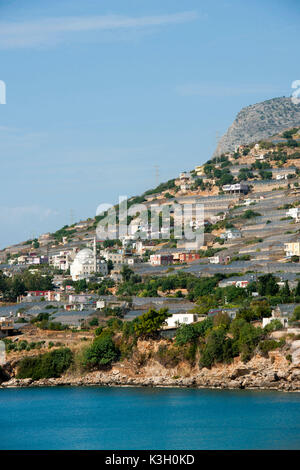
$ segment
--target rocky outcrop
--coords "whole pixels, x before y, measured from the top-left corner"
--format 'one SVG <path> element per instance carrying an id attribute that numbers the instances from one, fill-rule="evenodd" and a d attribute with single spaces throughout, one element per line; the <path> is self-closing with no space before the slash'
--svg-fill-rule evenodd
<path id="1" fill-rule="evenodd" d="M 187 387 L 233 389 L 263 389 L 287 391 L 300 391 L 300 365 L 291 363 L 279 352 L 273 351 L 268 358 L 256 356 L 245 365 L 238 357 L 230 364 L 219 364 L 209 369 L 204 368 L 199 370 L 197 366 L 191 367 L 185 363 L 181 363 L 170 369 L 164 367 L 153 359 L 149 359 L 144 366 L 138 366 L 127 361 L 115 364 L 110 371 L 96 371 L 80 375 L 67 374 L 59 378 L 42 379 L 37 381 L 30 379 L 18 379 L 13 377 L 8 381 L 2 383 L 1 387 L 5 388 L 18 387 L 59 386 L 136 386 L 159 387 Z"/>
<path id="2" fill-rule="evenodd" d="M 272 99 L 243 108 L 238 114 L 232 125 L 228 129 L 224 135 L 220 140 L 216 150 L 213 156 L 218 156 L 223 153 L 235 150 L 235 147 L 242 144 L 247 144 L 268 138 L 288 128 L 300 126 L 300 105 L 292 102 L 291 98 L 281 97 Z"/>

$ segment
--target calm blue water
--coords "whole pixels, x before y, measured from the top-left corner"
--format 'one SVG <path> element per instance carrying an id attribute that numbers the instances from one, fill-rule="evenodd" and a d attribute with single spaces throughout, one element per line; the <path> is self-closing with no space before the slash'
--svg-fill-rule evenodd
<path id="1" fill-rule="evenodd" d="M 0 390 L 0 449 L 110 449 L 277 449 L 300 449 L 300 394 L 294 393 L 181 389 L 116 388 L 96 387 L 89 388 L 67 387 L 65 388 L 32 388 Z"/>

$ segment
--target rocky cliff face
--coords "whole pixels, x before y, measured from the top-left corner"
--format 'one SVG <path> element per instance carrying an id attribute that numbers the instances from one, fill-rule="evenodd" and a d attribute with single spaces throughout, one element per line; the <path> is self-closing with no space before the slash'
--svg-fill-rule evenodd
<path id="1" fill-rule="evenodd" d="M 287 128 L 300 126 L 300 104 L 293 104 L 291 98 L 280 97 L 272 99 L 243 108 L 238 114 L 232 125 L 228 129 L 224 135 L 220 140 L 216 150 L 213 156 L 218 156 L 223 153 L 234 150 L 237 145 L 247 144 L 268 138 L 282 131 Z"/>
<path id="2" fill-rule="evenodd" d="M 16 371 L 17 361 L 7 365 L 6 370 L 10 378 L 0 384 L 0 388 L 46 386 L 60 386 L 64 385 L 77 386 L 97 385 L 102 386 L 164 386 L 233 389 L 265 389 L 287 391 L 300 391 L 300 340 L 292 342 L 293 362 L 287 361 L 285 353 L 277 350 L 269 352 L 268 358 L 257 355 L 245 364 L 237 357 L 229 364 L 218 364 L 210 369 L 204 368 L 199 370 L 198 361 L 193 365 L 183 361 L 172 367 L 165 367 L 155 359 L 155 353 L 160 345 L 168 343 L 164 340 L 157 342 L 139 340 L 137 350 L 132 358 L 116 364 L 109 370 L 97 371 L 83 374 L 69 371 L 63 376 L 59 378 L 42 379 L 37 381 L 30 379 L 16 379 Z"/>

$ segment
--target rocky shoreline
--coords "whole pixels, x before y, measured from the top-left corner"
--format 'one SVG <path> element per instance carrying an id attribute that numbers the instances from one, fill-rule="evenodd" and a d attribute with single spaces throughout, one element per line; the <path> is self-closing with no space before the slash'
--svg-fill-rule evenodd
<path id="1" fill-rule="evenodd" d="M 294 382 L 283 381 L 274 375 L 262 381 L 252 382 L 244 378 L 234 379 L 226 381 L 207 381 L 199 380 L 199 377 L 175 379 L 163 377 L 145 378 L 123 378 L 110 376 L 94 378 L 86 377 L 75 379 L 57 378 L 41 379 L 35 381 L 31 379 L 18 379 L 14 378 L 1 384 L 0 388 L 40 387 L 61 386 L 98 386 L 121 387 L 127 386 L 136 387 L 175 387 L 190 388 L 223 389 L 272 390 L 290 392 L 300 392 L 300 381 Z"/>
<path id="2" fill-rule="evenodd" d="M 139 341 L 135 352 L 130 358 L 113 364 L 110 369 L 87 372 L 71 367 L 65 374 L 58 378 L 51 378 L 36 380 L 30 378 L 22 379 L 17 378 L 19 358 L 12 358 L 6 364 L 0 377 L 0 388 L 27 387 L 72 386 L 101 386 L 120 387 L 124 386 L 143 387 L 186 387 L 216 389 L 275 390 L 289 392 L 300 392 L 300 339 L 293 342 L 290 349 L 291 355 L 287 356 L 286 351 L 275 350 L 269 352 L 267 356 L 257 354 L 249 361 L 245 363 L 238 356 L 229 364 L 218 363 L 210 369 L 199 367 L 199 359 L 195 360 L 193 365 L 186 361 L 182 361 L 174 367 L 168 367 L 157 360 L 154 353 L 160 345 L 156 342 L 146 341 Z"/>
<path id="3" fill-rule="evenodd" d="M 0 385 L 0 388 L 29 387 L 70 386 L 102 386 L 119 387 L 123 386 L 144 387 L 185 387 L 215 389 L 228 389 L 273 390 L 289 392 L 300 392 L 300 368 L 293 365 L 275 364 L 264 358 L 256 358 L 245 364 L 238 362 L 228 365 L 219 365 L 209 369 L 203 369 L 179 376 L 178 371 L 161 368 L 154 373 L 153 367 L 147 367 L 136 371 L 128 370 L 122 370 L 123 365 L 117 364 L 109 371 L 97 371 L 88 373 L 84 375 L 65 375 L 59 378 L 54 378 L 35 380 L 29 379 L 18 379 L 14 377 Z"/>

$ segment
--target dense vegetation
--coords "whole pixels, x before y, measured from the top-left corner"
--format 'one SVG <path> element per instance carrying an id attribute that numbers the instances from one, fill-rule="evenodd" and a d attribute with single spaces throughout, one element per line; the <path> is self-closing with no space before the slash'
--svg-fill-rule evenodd
<path id="1" fill-rule="evenodd" d="M 58 377 L 69 368 L 72 362 L 73 356 L 72 351 L 68 348 L 62 348 L 40 355 L 36 357 L 26 357 L 20 361 L 18 367 L 18 371 L 17 378 L 23 379 L 27 378 L 31 378 L 34 380 L 38 380 L 44 378 Z"/>
<path id="2" fill-rule="evenodd" d="M 3 300 L 12 301 L 16 301 L 17 297 L 21 295 L 24 295 L 26 291 L 41 290 L 41 291 L 48 290 L 52 290 L 53 286 L 52 282 L 53 278 L 50 274 L 43 275 L 39 273 L 32 274 L 29 270 L 25 270 L 22 274 L 17 274 L 12 277 L 8 277 L 4 275 L 2 271 L 0 271 L 0 293 L 3 297 Z"/>

